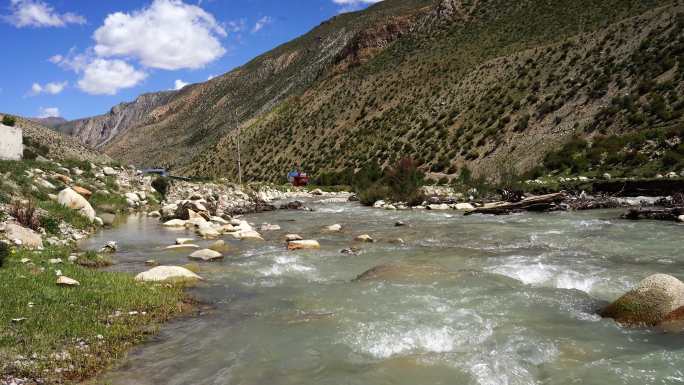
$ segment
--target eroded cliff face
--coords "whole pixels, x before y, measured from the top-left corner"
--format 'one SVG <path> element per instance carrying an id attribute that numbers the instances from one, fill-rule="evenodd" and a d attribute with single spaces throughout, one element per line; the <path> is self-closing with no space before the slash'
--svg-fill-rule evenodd
<path id="1" fill-rule="evenodd" d="M 108 113 L 98 116 L 70 121 L 54 126 L 58 131 L 71 135 L 83 143 L 94 148 L 102 148 L 113 138 L 126 132 L 135 126 L 147 124 L 158 118 L 155 110 L 172 100 L 176 93 L 172 91 L 142 94 L 135 101 L 114 106 Z"/>

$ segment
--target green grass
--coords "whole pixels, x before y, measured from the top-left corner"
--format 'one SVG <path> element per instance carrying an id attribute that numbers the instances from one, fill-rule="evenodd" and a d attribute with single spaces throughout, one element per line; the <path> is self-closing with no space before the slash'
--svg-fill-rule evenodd
<path id="1" fill-rule="evenodd" d="M 78 229 L 87 229 L 93 226 L 89 219 L 80 214 L 79 212 L 62 205 L 57 202 L 48 200 L 38 202 L 38 206 L 43 209 L 48 211 L 48 216 L 53 220 L 60 222 L 62 221 L 68 223 Z"/>
<path id="2" fill-rule="evenodd" d="M 168 285 L 137 283 L 130 274 L 98 271 L 67 263 L 52 266 L 47 263 L 48 258 L 62 258 L 65 262 L 71 250 L 62 248 L 49 248 L 42 252 L 16 251 L 0 270 L 0 291 L 2 295 L 2 305 L 0 309 L 0 374 L 37 379 L 44 379 L 46 383 L 74 382 L 92 376 L 122 356 L 131 345 L 143 341 L 151 333 L 155 332 L 159 323 L 181 312 L 184 296 L 182 287 Z M 56 285 L 55 269 L 60 269 L 64 275 L 79 281 L 80 287 L 60 287 Z M 24 360 L 25 365 L 14 365 L 19 355 L 34 359 Z M 20 258 L 30 258 L 35 266 L 19 263 Z M 55 354 L 69 353 L 65 360 L 56 359 Z M 85 344 L 88 348 L 78 348 L 79 343 Z M 11 320 L 26 318 L 18 323 Z M 135 310 L 139 315 L 128 315 Z M 58 373 L 57 368 L 68 368 Z"/>
<path id="3" fill-rule="evenodd" d="M 120 212 L 125 210 L 128 206 L 126 200 L 124 196 L 113 193 L 107 194 L 103 194 L 99 192 L 95 192 L 91 197 L 89 201 L 93 208 L 99 211 L 116 212 Z"/>

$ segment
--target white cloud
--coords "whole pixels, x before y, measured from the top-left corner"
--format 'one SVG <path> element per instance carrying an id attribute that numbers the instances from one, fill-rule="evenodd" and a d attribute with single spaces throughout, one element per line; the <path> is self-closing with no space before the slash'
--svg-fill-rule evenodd
<path id="1" fill-rule="evenodd" d="M 137 58 L 143 66 L 170 70 L 189 68 L 200 68 L 222 56 L 226 52 L 218 38 L 227 36 L 226 31 L 218 24 L 213 16 L 197 6 L 186 4 L 179 0 L 154 0 L 150 7 L 130 13 L 119 12 L 108 15 L 103 25 L 94 32 L 95 44 L 94 51 L 97 55 L 103 57 L 120 56 Z"/>
<path id="2" fill-rule="evenodd" d="M 39 109 L 39 113 L 38 117 L 41 118 L 55 117 L 59 117 L 60 115 L 59 109 L 56 107 L 51 107 L 43 108 L 45 107 L 40 107 Z"/>
<path id="3" fill-rule="evenodd" d="M 269 16 L 264 16 L 258 20 L 252 29 L 252 33 L 256 33 L 262 29 L 267 25 L 272 23 L 273 19 Z"/>
<path id="4" fill-rule="evenodd" d="M 33 83 L 31 90 L 31 95 L 37 95 L 42 93 L 54 95 L 61 93 L 65 89 L 69 82 L 65 81 L 63 82 L 50 82 L 43 85 L 37 83 Z"/>
<path id="5" fill-rule="evenodd" d="M 342 6 L 338 12 L 348 12 L 360 9 L 363 6 L 377 3 L 383 0 L 331 0 L 336 4 Z"/>
<path id="6" fill-rule="evenodd" d="M 245 19 L 238 19 L 240 20 L 235 20 L 227 22 L 224 28 L 228 30 L 228 31 L 236 33 L 241 32 L 247 29 Z"/>
<path id="7" fill-rule="evenodd" d="M 114 95 L 121 89 L 133 87 L 145 79 L 147 75 L 145 72 L 137 70 L 132 66 L 122 60 L 110 60 L 98 58 L 87 63 L 83 69 L 83 76 L 78 82 L 78 87 L 86 93 L 100 95 L 104 94 L 109 95 Z"/>
<path id="8" fill-rule="evenodd" d="M 27 27 L 63 27 L 69 24 L 85 24 L 86 20 L 84 17 L 73 13 L 58 13 L 48 4 L 39 0 L 11 0 L 10 5 L 11 15 L 2 15 L 2 19 L 18 28 Z"/>
<path id="9" fill-rule="evenodd" d="M 176 79 L 174 83 L 174 90 L 179 90 L 188 85 L 189 83 L 182 81 L 184 80 Z"/>

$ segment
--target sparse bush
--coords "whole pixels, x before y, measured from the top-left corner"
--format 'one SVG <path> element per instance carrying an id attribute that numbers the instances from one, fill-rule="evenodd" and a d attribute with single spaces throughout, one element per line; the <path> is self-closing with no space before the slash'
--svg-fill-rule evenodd
<path id="1" fill-rule="evenodd" d="M 9 211 L 10 215 L 14 217 L 17 221 L 17 222 L 26 227 L 30 228 L 34 230 L 38 230 L 41 224 L 38 215 L 36 211 L 36 207 L 35 203 L 31 200 L 24 203 L 20 201 L 16 201 L 9 205 Z"/>
<path id="2" fill-rule="evenodd" d="M 170 184 L 169 178 L 161 176 L 159 177 L 158 177 L 152 181 L 151 185 L 161 196 L 165 198 Z"/>
<path id="3" fill-rule="evenodd" d="M 2 124 L 12 127 L 15 126 L 16 122 L 16 118 L 10 115 L 4 115 L 2 120 Z"/>
<path id="4" fill-rule="evenodd" d="M 5 260 L 9 257 L 10 253 L 10 247 L 8 243 L 4 242 L 0 242 L 0 269 L 3 265 Z"/>
<path id="5" fill-rule="evenodd" d="M 48 234 L 55 235 L 59 234 L 59 220 L 54 217 L 50 216 L 44 216 L 40 218 L 40 223 L 41 227 L 43 227 Z"/>

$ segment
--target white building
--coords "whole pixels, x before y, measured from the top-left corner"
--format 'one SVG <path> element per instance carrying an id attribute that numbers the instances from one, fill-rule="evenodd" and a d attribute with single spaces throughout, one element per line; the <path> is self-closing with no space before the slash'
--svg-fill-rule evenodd
<path id="1" fill-rule="evenodd" d="M 12 127 L 4 125 L 0 123 L 0 159 L 7 160 L 21 160 L 23 155 L 23 135 L 21 127 Z"/>

